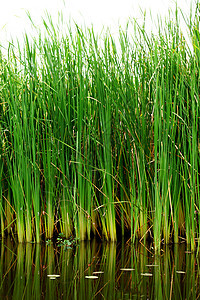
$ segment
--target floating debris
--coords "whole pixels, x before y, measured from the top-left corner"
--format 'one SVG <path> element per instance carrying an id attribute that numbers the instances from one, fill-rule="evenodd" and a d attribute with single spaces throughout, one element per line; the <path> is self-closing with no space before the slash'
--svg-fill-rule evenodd
<path id="1" fill-rule="evenodd" d="M 98 279 L 98 276 L 85 276 L 85 278 L 90 279 Z"/>
<path id="2" fill-rule="evenodd" d="M 176 273 L 181 274 L 185 274 L 187 272 L 181 271 L 176 271 Z"/>
<path id="3" fill-rule="evenodd" d="M 149 276 L 150 277 L 154 275 L 151 273 L 141 273 L 142 276 Z"/>
<path id="4" fill-rule="evenodd" d="M 102 271 L 94 271 L 93 274 L 101 274 L 105 272 Z"/>
<path id="5" fill-rule="evenodd" d="M 56 274 L 49 274 L 46 276 L 50 278 L 48 279 L 54 280 L 55 280 L 55 279 L 60 277 L 60 275 Z"/>
<path id="6" fill-rule="evenodd" d="M 159 267 L 159 265 L 152 265 L 154 264 L 150 265 L 151 264 L 145 266 L 148 267 Z"/>
<path id="7" fill-rule="evenodd" d="M 132 271 L 136 269 L 131 268 L 122 268 L 119 270 L 124 271 Z"/>

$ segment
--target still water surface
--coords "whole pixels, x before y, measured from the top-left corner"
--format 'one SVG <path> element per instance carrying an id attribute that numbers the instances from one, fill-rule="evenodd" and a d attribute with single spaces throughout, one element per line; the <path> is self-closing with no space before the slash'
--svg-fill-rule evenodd
<path id="1" fill-rule="evenodd" d="M 184 244 L 165 248 L 161 256 L 154 256 L 150 247 L 139 245 L 132 246 L 128 243 L 112 244 L 105 243 L 101 244 L 95 242 L 87 243 L 81 243 L 72 249 L 63 246 L 59 247 L 42 245 L 28 244 L 14 244 L 10 241 L 2 241 L 0 245 L 0 299 L 88 299 L 197 299 L 200 295 L 199 278 L 200 272 L 199 259 L 195 253 L 190 253 Z"/>

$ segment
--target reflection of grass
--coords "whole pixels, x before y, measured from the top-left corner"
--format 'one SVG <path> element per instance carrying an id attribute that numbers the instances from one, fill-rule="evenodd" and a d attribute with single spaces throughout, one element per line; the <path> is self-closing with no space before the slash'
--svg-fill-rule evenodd
<path id="1" fill-rule="evenodd" d="M 80 242 L 80 246 L 69 250 L 65 252 L 64 247 L 54 248 L 51 246 L 45 247 L 33 244 L 20 245 L 16 247 L 8 243 L 6 249 L 2 244 L 0 259 L 0 293 L 2 298 L 31 299 L 36 299 L 39 294 L 42 298 L 63 299 L 99 299 L 131 299 L 135 297 L 142 297 L 152 299 L 196 299 L 199 294 L 199 267 L 198 260 L 193 253 L 187 253 L 185 245 L 179 246 L 172 249 L 166 247 L 162 256 L 152 256 L 146 247 L 139 245 L 131 245 L 101 244 Z M 50 280 L 53 276 L 54 280 Z"/>
<path id="2" fill-rule="evenodd" d="M 67 239 L 72 235 L 81 240 L 90 239 L 94 234 L 109 241 L 117 241 L 117 227 L 122 234 L 130 232 L 132 241 L 139 238 L 144 244 L 146 237 L 153 237 L 155 250 L 159 252 L 161 243 L 178 242 L 180 236 L 186 240 L 193 251 L 199 234 L 199 133 L 199 44 L 200 40 L 198 14 L 188 22 L 193 49 L 191 50 L 180 30 L 178 11 L 176 11 L 173 20 L 159 25 L 159 35 L 146 35 L 145 26 L 141 27 L 134 22 L 133 38 L 129 36 L 126 30 L 119 29 L 119 48 L 108 31 L 99 38 L 91 29 L 81 30 L 77 25 L 74 33 L 69 27 L 65 34 L 61 34 L 53 24 L 50 16 L 43 20 L 45 35 L 38 31 L 34 43 L 25 35 L 25 45 L 16 48 L 11 45 L 6 59 L 0 56 L 1 75 L 0 80 L 0 177 L 1 181 L 0 198 L 1 232 L 17 233 L 19 241 L 40 241 L 43 236 L 50 239 L 61 231 Z"/>

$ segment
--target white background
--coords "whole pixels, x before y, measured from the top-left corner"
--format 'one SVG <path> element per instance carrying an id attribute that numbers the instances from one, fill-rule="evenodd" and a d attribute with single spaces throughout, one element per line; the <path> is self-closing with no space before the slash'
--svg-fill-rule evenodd
<path id="1" fill-rule="evenodd" d="M 118 29 L 118 24 L 123 25 L 127 22 L 128 18 L 135 18 L 142 21 L 141 8 L 144 12 L 145 8 L 148 16 L 150 9 L 154 19 L 156 19 L 156 15 L 159 14 L 163 16 L 167 15 L 170 7 L 174 12 L 175 8 L 175 1 L 171 0 L 1 0 L 0 19 L 0 45 L 6 46 L 8 41 L 14 38 L 22 39 L 24 31 L 31 32 L 31 27 L 26 12 L 29 11 L 36 26 L 42 26 L 41 17 L 44 16 L 44 10 L 48 11 L 52 16 L 55 21 L 58 15 L 58 11 L 62 11 L 66 21 L 70 18 L 80 25 L 84 23 L 87 25 L 93 24 L 96 31 L 101 30 L 103 26 L 105 27 L 109 26 L 113 32 Z M 189 15 L 191 3 L 195 8 L 195 0 L 177 0 L 178 7 L 182 9 L 184 13 Z M 147 27 L 151 28 L 151 21 Z"/>

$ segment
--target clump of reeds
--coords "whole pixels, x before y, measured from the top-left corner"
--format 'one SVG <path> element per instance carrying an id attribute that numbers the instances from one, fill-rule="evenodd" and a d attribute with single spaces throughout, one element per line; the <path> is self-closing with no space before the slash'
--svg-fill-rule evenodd
<path id="1" fill-rule="evenodd" d="M 60 231 L 68 237 L 73 234 L 83 240 L 95 235 L 114 241 L 117 239 L 117 228 L 124 234 L 130 231 L 133 242 L 138 237 L 143 243 L 148 236 L 154 237 L 155 249 L 159 251 L 161 241 L 178 243 L 180 236 L 194 249 L 200 233 L 199 216 L 199 196 L 200 192 L 199 179 L 200 148 L 199 135 L 199 91 L 200 37 L 197 5 L 197 14 L 187 22 L 192 47 L 186 41 L 179 27 L 179 15 L 177 10 L 173 21 L 167 21 L 159 30 L 159 35 L 148 35 L 144 28 L 134 23 L 134 33 L 130 37 L 127 31 L 119 30 L 119 46 L 107 30 L 100 39 L 92 29 L 83 30 L 77 26 L 75 32 L 68 28 L 66 34 L 60 34 L 54 26 L 49 15 L 44 21 L 45 35 L 38 32 L 38 36 L 32 41 L 26 34 L 24 46 L 11 46 L 8 50 L 8 57 L 0 56 L 0 138 L 0 195 L 1 233 L 17 233 L 19 241 L 40 241 L 43 236 L 51 238 L 56 231 Z"/>

